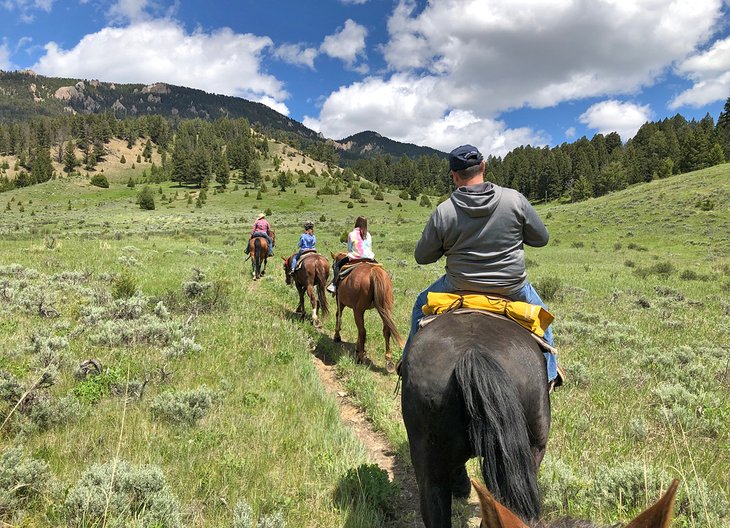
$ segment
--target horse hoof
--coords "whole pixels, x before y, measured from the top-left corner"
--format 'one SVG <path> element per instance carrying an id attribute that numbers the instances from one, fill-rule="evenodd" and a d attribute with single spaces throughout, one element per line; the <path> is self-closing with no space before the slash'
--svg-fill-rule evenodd
<path id="1" fill-rule="evenodd" d="M 391 373 L 395 372 L 395 366 L 393 362 L 393 361 L 388 360 L 386 366 L 387 372 L 393 374 Z"/>

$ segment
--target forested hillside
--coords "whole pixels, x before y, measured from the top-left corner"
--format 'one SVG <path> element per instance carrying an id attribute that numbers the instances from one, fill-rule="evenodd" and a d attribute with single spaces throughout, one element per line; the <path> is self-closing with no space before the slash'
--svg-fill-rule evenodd
<path id="1" fill-rule="evenodd" d="M 77 170 L 92 172 L 108 151 L 105 146 L 114 137 L 132 144 L 139 138 L 151 141 L 148 150 L 155 148 L 162 158 L 157 178 L 204 186 L 215 179 L 224 184 L 232 171 L 244 181 L 257 180 L 256 157 L 267 155 L 266 138 L 279 140 L 332 168 L 342 165 L 379 186 L 401 189 L 403 198 L 418 199 L 420 195 L 445 196 L 451 188 L 444 152 L 393 141 L 374 132 L 362 132 L 338 142 L 322 138 L 302 125 L 258 104 L 246 101 L 168 85 L 118 85 L 89 81 L 47 78 L 30 73 L 0 73 L 0 158 L 0 191 L 37 183 Z M 688 120 L 678 114 L 672 118 L 644 124 L 635 136 L 624 143 L 618 133 L 601 134 L 553 147 L 520 146 L 503 157 L 488 156 L 487 177 L 498 184 L 515 188 L 533 201 L 553 201 L 574 202 L 620 190 L 632 185 L 713 166 L 730 159 L 730 98 L 716 122 L 709 114 L 700 120 Z M 212 107 L 225 101 L 231 104 L 212 112 Z M 51 163 L 63 164 L 63 172 Z M 285 184 L 293 175 L 283 175 Z"/>

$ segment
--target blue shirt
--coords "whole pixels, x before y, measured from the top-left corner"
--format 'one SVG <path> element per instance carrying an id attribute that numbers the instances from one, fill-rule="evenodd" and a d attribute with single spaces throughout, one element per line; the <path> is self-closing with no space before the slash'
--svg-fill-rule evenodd
<path id="1" fill-rule="evenodd" d="M 300 237 L 298 244 L 298 248 L 301 250 L 310 249 L 315 249 L 316 238 L 313 234 L 304 233 Z"/>

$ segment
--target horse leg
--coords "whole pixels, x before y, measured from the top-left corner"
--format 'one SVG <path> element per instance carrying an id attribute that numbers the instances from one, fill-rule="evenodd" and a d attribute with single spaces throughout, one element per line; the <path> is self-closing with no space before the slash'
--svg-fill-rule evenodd
<path id="1" fill-rule="evenodd" d="M 299 304 L 296 310 L 296 313 L 299 314 L 303 316 L 305 315 L 304 298 L 304 288 L 298 283 L 296 284 L 299 296 Z"/>
<path id="2" fill-rule="evenodd" d="M 386 368 L 389 373 L 395 372 L 395 367 L 394 363 L 392 359 L 392 355 L 390 345 L 391 330 L 388 326 L 384 320 L 383 323 L 383 334 L 385 342 L 385 352 Z"/>
<path id="3" fill-rule="evenodd" d="M 357 352 L 356 359 L 356 363 L 362 363 L 365 357 L 365 350 L 366 332 L 364 320 L 364 310 L 360 310 L 354 309 L 354 317 L 358 332 L 358 336 L 356 352 Z"/>
<path id="4" fill-rule="evenodd" d="M 334 342 L 341 342 L 341 334 L 340 336 L 342 311 L 344 307 L 342 303 L 341 304 L 337 298 L 336 322 L 335 327 L 335 331 L 333 339 Z"/>
<path id="5" fill-rule="evenodd" d="M 310 300 L 311 305 L 312 309 L 312 316 L 313 324 L 316 325 L 318 324 L 317 307 L 317 298 L 316 294 L 314 290 L 313 284 L 308 283 L 306 289 L 307 294 Z"/>
<path id="6" fill-rule="evenodd" d="M 421 514 L 426 528 L 451 528 L 451 516 L 452 512 L 451 501 L 451 491 L 448 474 L 438 474 L 444 472 L 439 469 L 441 465 L 433 462 L 441 459 L 441 453 L 435 452 L 427 444 L 426 439 L 411 445 L 411 456 L 416 475 L 419 492 L 419 499 Z"/>

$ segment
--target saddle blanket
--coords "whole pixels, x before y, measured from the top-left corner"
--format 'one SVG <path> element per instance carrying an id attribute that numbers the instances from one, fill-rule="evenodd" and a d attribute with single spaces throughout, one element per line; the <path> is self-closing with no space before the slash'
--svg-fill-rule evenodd
<path id="1" fill-rule="evenodd" d="M 542 338 L 546 329 L 554 321 L 554 316 L 542 307 L 521 301 L 515 301 L 500 297 L 496 297 L 483 294 L 477 294 L 441 293 L 429 292 L 426 305 L 421 309 L 425 315 L 435 315 L 463 308 L 499 314 L 512 320 L 536 335 Z"/>
<path id="2" fill-rule="evenodd" d="M 341 279 L 357 267 L 362 264 L 366 264 L 367 263 L 373 266 L 383 267 L 382 265 L 376 261 L 368 259 L 358 259 L 360 260 L 351 261 L 347 263 L 340 268 L 339 274 L 339 278 Z"/>
<path id="3" fill-rule="evenodd" d="M 316 255 L 318 254 L 316 250 L 304 250 L 297 261 L 294 271 L 296 271 L 300 269 L 306 257 L 308 257 L 311 255 Z"/>

